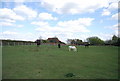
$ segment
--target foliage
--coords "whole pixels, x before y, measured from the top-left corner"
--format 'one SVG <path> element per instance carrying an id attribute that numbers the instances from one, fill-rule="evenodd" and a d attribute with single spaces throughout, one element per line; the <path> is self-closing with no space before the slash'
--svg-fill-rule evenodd
<path id="1" fill-rule="evenodd" d="M 107 40 L 106 39 L 105 44 L 108 45 L 120 46 L 120 38 L 114 35 L 113 36 L 111 40 Z"/>
<path id="2" fill-rule="evenodd" d="M 78 39 L 68 39 L 67 42 L 69 44 L 81 45 L 83 43 L 82 40 Z"/>
<path id="3" fill-rule="evenodd" d="M 85 45 L 86 43 L 90 43 L 90 45 L 109 45 L 120 46 L 120 38 L 115 35 L 112 35 L 114 36 L 110 39 L 112 40 L 108 40 L 104 41 L 100 39 L 101 38 L 94 36 L 96 37 L 89 37 L 85 40 L 87 40 L 87 42 L 83 42 L 82 40 L 78 39 L 67 39 L 67 43 L 69 44 L 80 45 Z"/>
<path id="4" fill-rule="evenodd" d="M 104 43 L 104 41 L 97 37 L 90 37 L 86 39 L 88 40 L 87 41 L 92 45 L 103 45 Z"/>
<path id="5" fill-rule="evenodd" d="M 46 40 L 42 40 L 42 43 L 48 43 L 48 41 Z"/>

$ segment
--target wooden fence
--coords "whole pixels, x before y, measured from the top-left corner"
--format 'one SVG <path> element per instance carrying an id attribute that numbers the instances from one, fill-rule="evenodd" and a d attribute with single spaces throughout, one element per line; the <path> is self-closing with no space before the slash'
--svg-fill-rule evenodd
<path id="1" fill-rule="evenodd" d="M 5 46 L 10 46 L 23 45 L 36 45 L 36 43 L 31 41 L 24 41 L 12 40 L 0 40 L 0 45 Z"/>

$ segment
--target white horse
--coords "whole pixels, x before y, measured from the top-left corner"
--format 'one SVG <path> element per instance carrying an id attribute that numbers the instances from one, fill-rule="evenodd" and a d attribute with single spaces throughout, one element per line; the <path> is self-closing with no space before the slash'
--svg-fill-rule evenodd
<path id="1" fill-rule="evenodd" d="M 77 51 L 77 48 L 74 46 L 69 46 L 69 51 L 74 50 L 72 51 Z"/>

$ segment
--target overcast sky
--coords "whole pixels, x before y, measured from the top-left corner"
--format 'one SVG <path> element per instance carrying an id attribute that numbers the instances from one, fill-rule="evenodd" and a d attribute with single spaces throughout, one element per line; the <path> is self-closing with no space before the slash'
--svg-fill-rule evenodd
<path id="1" fill-rule="evenodd" d="M 103 40 L 107 40 L 111 38 L 114 35 L 118 35 L 118 14 L 120 14 L 118 11 L 118 0 L 39 0 L 35 1 L 30 0 L 29 2 L 24 0 L 20 0 L 20 2 L 17 1 L 19 0 L 2 0 L 0 3 L 0 24 L 2 28 L 2 30 L 0 30 L 0 38 L 5 39 L 25 40 L 34 41 L 40 37 L 41 35 L 43 39 L 47 39 L 49 37 L 58 37 L 61 41 L 66 42 L 67 39 L 80 39 L 84 41 L 87 38 L 93 36 L 97 36 Z"/>

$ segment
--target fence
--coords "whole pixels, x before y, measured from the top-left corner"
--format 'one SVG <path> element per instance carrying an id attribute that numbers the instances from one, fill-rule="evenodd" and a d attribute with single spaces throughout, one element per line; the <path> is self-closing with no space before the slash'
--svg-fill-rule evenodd
<path id="1" fill-rule="evenodd" d="M 31 41 L 23 41 L 11 40 L 0 40 L 0 45 L 5 46 L 10 46 L 23 45 L 36 45 L 36 43 Z"/>

